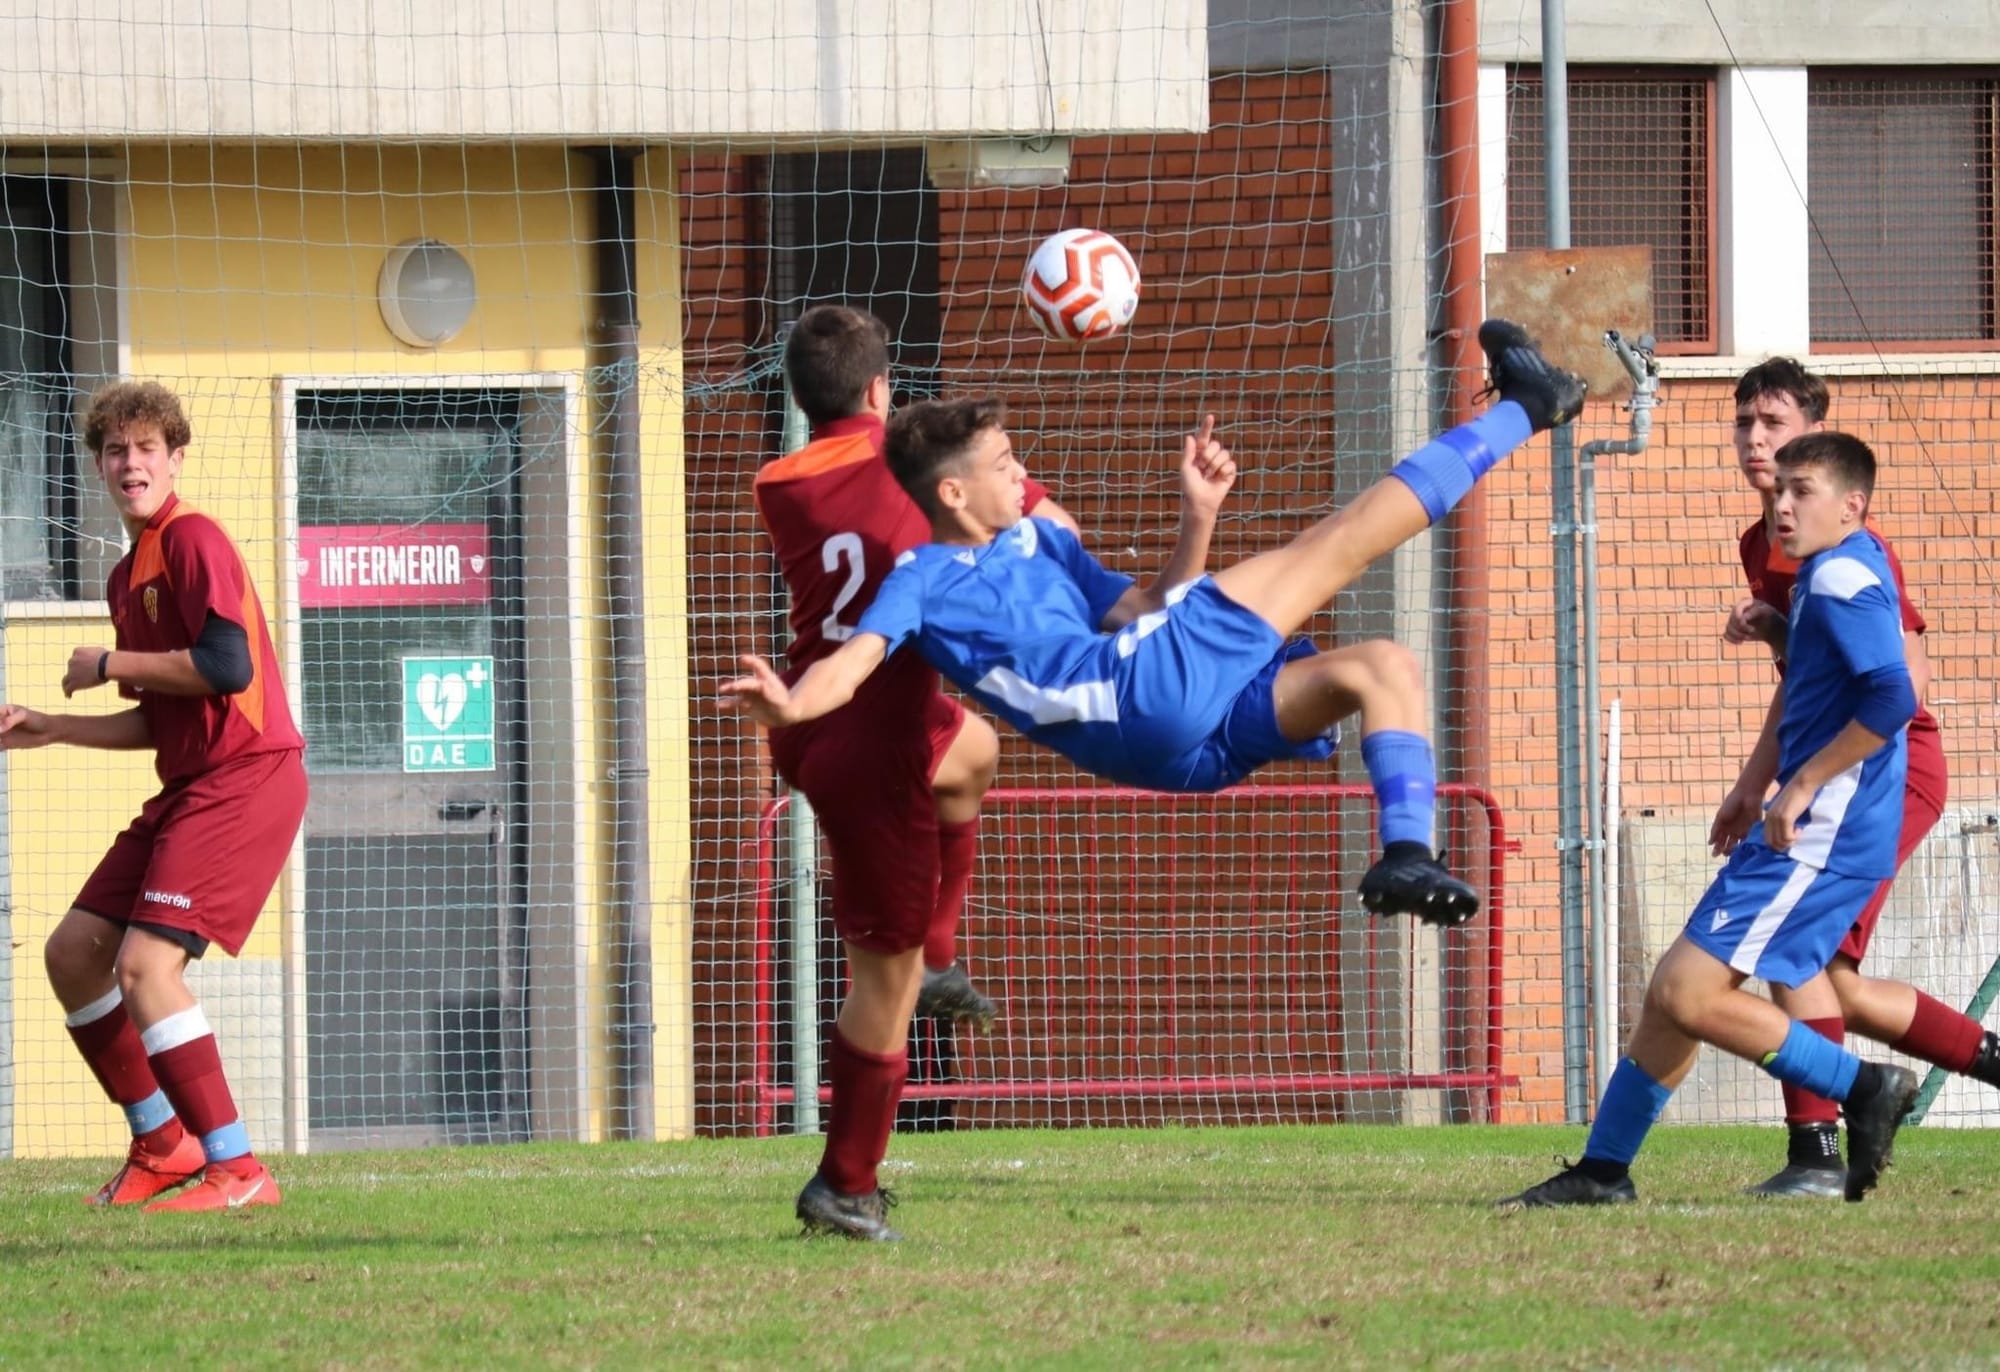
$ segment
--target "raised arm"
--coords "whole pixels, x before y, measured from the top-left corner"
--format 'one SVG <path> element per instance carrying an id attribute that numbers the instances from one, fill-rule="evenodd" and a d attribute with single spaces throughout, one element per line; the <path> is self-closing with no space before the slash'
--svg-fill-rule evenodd
<path id="1" fill-rule="evenodd" d="M 727 703 L 768 729 L 800 723 L 826 715 L 851 700 L 859 687 L 885 659 L 887 640 L 876 633 L 858 632 L 836 651 L 812 665 L 789 689 L 767 660 L 747 653 L 738 659 L 750 674 L 725 683 L 721 693 Z"/>
<path id="2" fill-rule="evenodd" d="M 1111 632 L 1165 605 L 1167 592 L 1202 574 L 1206 566 L 1211 539 L 1221 504 L 1237 476 L 1237 467 L 1230 450 L 1214 437 L 1215 415 L 1205 416 L 1198 430 L 1184 439 L 1181 468 L 1182 514 L 1176 544 L 1161 572 L 1146 586 L 1134 585 L 1114 604 L 1099 627 Z"/>

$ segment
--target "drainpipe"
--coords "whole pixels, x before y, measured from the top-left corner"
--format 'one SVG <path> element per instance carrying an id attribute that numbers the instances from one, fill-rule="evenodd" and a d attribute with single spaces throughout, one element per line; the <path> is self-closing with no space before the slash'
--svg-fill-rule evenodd
<path id="1" fill-rule="evenodd" d="M 652 975 L 645 627 L 636 284 L 634 152 L 607 147 L 594 151 L 594 310 L 589 388 L 604 478 L 600 490 L 609 639 L 608 685 L 612 707 L 612 863 L 607 918 L 611 983 L 607 996 L 612 1064 L 608 1103 L 609 1133 L 613 1139 L 650 1139 L 654 1133 Z"/>
<path id="2" fill-rule="evenodd" d="M 1446 419 L 1453 426 L 1474 417 L 1474 395 L 1484 382 L 1483 357 L 1475 336 L 1484 311 L 1478 125 L 1478 0 L 1445 0 L 1441 5 L 1437 73 L 1439 168 L 1444 312 L 1440 362 L 1447 378 Z M 1440 711 L 1441 772 L 1462 783 L 1486 789 L 1489 785 L 1488 657 L 1489 561 L 1485 484 L 1480 483 L 1466 496 L 1446 526 L 1449 556 L 1445 669 Z M 1449 1040 L 1451 1052 L 1470 1053 L 1477 1025 L 1495 1022 L 1498 1006 L 1477 1006 L 1473 1000 L 1484 992 L 1467 959 L 1455 959 L 1450 972 L 1449 1003 L 1462 1008 Z M 1467 1107 L 1452 1102 L 1454 1117 Z"/>
<path id="3" fill-rule="evenodd" d="M 1589 961 L 1591 980 L 1591 1026 L 1597 1086 L 1605 1084 L 1620 1048 L 1615 1013 L 1618 991 L 1617 949 L 1611 942 L 1611 908 L 1618 894 L 1607 887 L 1605 867 L 1606 833 L 1618 820 L 1609 810 L 1603 785 L 1599 746 L 1601 725 L 1600 610 L 1597 581 L 1598 555 L 1595 485 L 1597 457 L 1637 455 L 1648 447 L 1659 378 L 1650 335 L 1631 345 L 1614 329 L 1603 336 L 1603 345 L 1615 353 L 1633 382 L 1628 439 L 1595 439 L 1578 449 L 1578 516 L 1582 544 L 1580 596 L 1583 620 L 1583 640 L 1586 848 L 1588 860 Z"/>

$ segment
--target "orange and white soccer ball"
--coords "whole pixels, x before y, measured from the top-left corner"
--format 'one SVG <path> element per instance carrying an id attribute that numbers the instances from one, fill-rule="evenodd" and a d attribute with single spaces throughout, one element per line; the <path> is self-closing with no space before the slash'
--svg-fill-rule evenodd
<path id="1" fill-rule="evenodd" d="M 1137 266 L 1130 252 L 1111 234 L 1077 227 L 1059 232 L 1045 239 L 1030 256 L 1022 283 L 1023 302 L 1031 319 L 1046 337 L 1069 342 L 1108 338 L 1124 328 L 1136 313 L 1141 285 Z"/>

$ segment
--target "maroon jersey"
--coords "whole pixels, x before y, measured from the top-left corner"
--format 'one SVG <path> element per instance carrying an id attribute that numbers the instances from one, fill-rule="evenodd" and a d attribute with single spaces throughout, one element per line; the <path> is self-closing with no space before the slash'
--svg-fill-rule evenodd
<path id="1" fill-rule="evenodd" d="M 119 651 L 166 652 L 190 649 L 212 612 L 244 629 L 252 662 L 252 681 L 244 691 L 230 696 L 181 696 L 120 685 L 121 696 L 137 701 L 156 749 L 156 769 L 163 783 L 182 782 L 234 759 L 260 753 L 303 748 L 303 740 L 292 719 L 264 614 L 240 553 L 218 524 L 171 496 L 149 522 L 132 549 L 111 572 L 106 590 Z"/>
<path id="2" fill-rule="evenodd" d="M 789 683 L 852 636 L 857 622 L 902 553 L 930 540 L 929 522 L 893 478 L 882 456 L 884 425 L 872 416 L 853 416 L 821 426 L 806 446 L 763 467 L 755 478 L 754 494 L 790 594 L 790 642 L 785 677 Z M 920 718 L 922 700 L 939 689 L 936 673 L 914 652 L 897 653 L 865 682 L 856 696 L 878 708 L 907 710 L 910 721 Z M 1047 496 L 1046 487 L 1029 479 L 1024 505 L 1031 510 Z"/>
<path id="3" fill-rule="evenodd" d="M 1798 563 L 1770 541 L 1765 522 L 1760 519 L 1745 530 L 1740 539 L 1739 551 L 1751 595 L 1789 618 Z M 1907 594 L 1903 569 L 1893 547 L 1877 532 L 1875 536 L 1882 544 L 1895 579 L 1903 628 L 1906 632 L 1925 633 L 1928 625 Z M 1920 701 L 1908 728 L 1913 739 L 1920 734 L 1937 735 L 1940 726 Z"/>

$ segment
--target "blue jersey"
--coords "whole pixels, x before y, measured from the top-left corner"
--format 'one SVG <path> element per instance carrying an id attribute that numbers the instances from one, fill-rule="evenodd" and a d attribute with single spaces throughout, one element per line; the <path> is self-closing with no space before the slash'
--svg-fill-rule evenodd
<path id="1" fill-rule="evenodd" d="M 1882 544 L 1867 529 L 1859 529 L 1836 546 L 1808 557 L 1799 567 L 1790 616 L 1780 744 L 1779 779 L 1781 786 L 1852 721 L 1866 689 L 1865 674 L 1887 668 L 1907 669 L 1897 584 Z M 1882 748 L 1821 786 L 1804 816 L 1789 856 L 1802 864 L 1861 877 L 1893 877 L 1903 817 L 1907 732 L 1901 729 Z"/>
<path id="2" fill-rule="evenodd" d="M 1326 741 L 1292 742 L 1277 736 L 1271 713 L 1269 677 L 1289 659 L 1281 637 L 1262 619 L 1225 598 L 1206 577 L 1175 590 L 1166 606 L 1107 634 L 1100 625 L 1133 581 L 1102 567 L 1066 529 L 1045 520 L 1025 519 L 981 548 L 928 543 L 902 555 L 856 628 L 887 639 L 889 653 L 911 643 L 936 669 L 1019 731 L 1098 775 L 1127 784 L 1163 790 L 1213 790 L 1280 756 L 1325 756 Z"/>

